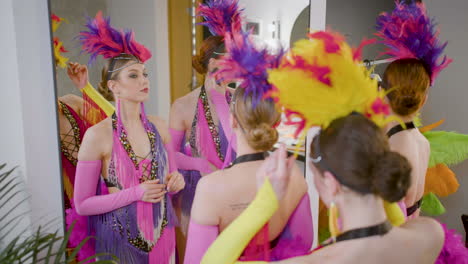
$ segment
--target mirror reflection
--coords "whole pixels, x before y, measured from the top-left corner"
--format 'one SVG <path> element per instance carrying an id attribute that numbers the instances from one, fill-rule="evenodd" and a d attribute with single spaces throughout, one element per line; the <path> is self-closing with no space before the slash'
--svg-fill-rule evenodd
<path id="1" fill-rule="evenodd" d="M 314 244 L 332 245 L 324 251 L 337 247 L 331 243 L 351 239 L 343 236 L 357 228 L 366 229 L 366 236 L 394 234 L 399 225 L 411 224 L 410 219 L 419 216 L 423 199 L 429 199 L 425 186 L 432 146 L 414 123 L 426 100 L 435 70 L 420 58 L 412 58 L 419 70 L 415 77 L 401 69 L 390 55 L 380 56 L 387 47 L 381 43 L 364 48 L 361 61 L 351 47 L 376 34 L 375 19 L 382 11 L 391 12 L 396 6 L 392 1 L 363 3 L 328 1 L 326 7 L 326 26 L 342 33 L 350 45 L 333 33 L 320 31 L 310 35 L 311 9 L 320 7 L 310 1 L 249 0 L 165 1 L 128 2 L 119 0 L 71 1 L 50 0 L 54 48 L 64 207 L 67 229 L 74 225 L 67 247 L 71 250 L 78 248 L 77 262 L 91 257 L 97 260 L 119 259 L 119 263 L 203 263 L 202 259 L 230 255 L 229 250 L 237 250 L 235 261 L 276 261 L 309 254 Z M 408 95 L 397 89 L 399 80 L 418 80 L 423 79 L 418 91 L 414 82 L 409 86 L 416 91 Z M 411 139 L 395 137 L 389 140 L 381 133 L 381 129 L 411 134 Z M 256 212 L 271 212 L 264 222 L 257 225 L 253 207 Z M 371 217 L 370 226 L 361 227 L 359 216 Z M 244 232 L 238 230 L 252 232 L 243 243 L 235 240 Z M 257 209 L 258 199 L 266 199 L 266 208 Z M 169 36 L 166 42 L 157 42 L 161 34 Z M 434 236 L 423 237 L 429 241 L 442 240 Z M 166 14 L 167 19 L 157 19 L 156 14 Z M 410 97 L 412 105 L 400 103 Z M 171 107 L 160 110 L 168 101 Z M 94 238 L 81 244 L 91 234 Z M 398 118 L 386 119 L 390 113 Z M 430 250 L 437 252 L 435 243 Z"/>

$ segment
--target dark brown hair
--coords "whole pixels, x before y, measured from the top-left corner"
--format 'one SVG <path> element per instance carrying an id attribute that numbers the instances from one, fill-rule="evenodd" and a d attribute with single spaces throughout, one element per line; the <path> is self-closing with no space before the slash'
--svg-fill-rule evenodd
<path id="1" fill-rule="evenodd" d="M 224 38 L 220 36 L 210 36 L 204 40 L 202 44 L 198 54 L 192 57 L 192 65 L 195 70 L 200 74 L 205 75 L 208 71 L 209 59 L 218 57 L 215 52 L 221 53 L 225 53 Z"/>
<path id="2" fill-rule="evenodd" d="M 361 114 L 353 114 L 346 117 L 340 118 L 333 121 L 328 128 L 321 132 L 319 140 L 320 153 L 315 149 L 314 144 L 311 144 L 311 157 L 317 157 L 319 154 L 329 168 L 324 168 L 322 161 L 315 165 L 320 171 L 328 170 L 333 174 L 340 183 L 357 192 L 365 194 L 370 193 L 377 195 L 390 202 L 395 202 L 400 200 L 405 196 L 410 184 L 411 167 L 407 159 L 401 155 L 390 150 L 387 138 L 381 129 Z"/>
<path id="3" fill-rule="evenodd" d="M 108 80 L 118 80 L 121 71 L 120 70 L 110 73 L 108 72 L 112 59 L 108 59 L 105 63 L 102 70 L 101 75 L 101 81 L 98 85 L 98 91 L 106 100 L 111 101 L 115 100 L 114 96 L 112 92 L 107 85 Z M 129 58 L 127 59 L 115 59 L 113 67 L 113 71 L 114 70 L 118 69 L 129 63 L 140 62 L 135 56 L 128 54 L 121 54 L 117 57 L 122 58 Z"/>
<path id="4" fill-rule="evenodd" d="M 392 89 L 388 96 L 389 101 L 393 111 L 397 114 L 403 116 L 407 116 L 412 114 L 419 110 L 427 92 L 427 90 L 430 84 L 430 75 L 427 68 L 424 63 L 417 59 L 401 59 L 393 62 L 386 68 L 383 78 L 382 87 L 386 90 Z"/>
<path id="5" fill-rule="evenodd" d="M 270 100 L 263 99 L 257 103 L 254 108 L 252 94 L 246 94 L 244 88 L 237 88 L 234 94 L 232 103 L 231 104 L 231 111 L 239 124 L 241 129 L 246 137 L 249 146 L 258 151 L 266 151 L 271 150 L 273 146 L 278 140 L 278 132 L 274 126 L 280 121 L 281 114 L 276 110 L 274 102 Z"/>

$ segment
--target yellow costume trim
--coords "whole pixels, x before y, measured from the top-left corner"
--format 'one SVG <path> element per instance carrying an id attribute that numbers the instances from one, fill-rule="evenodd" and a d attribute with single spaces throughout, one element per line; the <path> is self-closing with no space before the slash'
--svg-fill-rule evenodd
<path id="1" fill-rule="evenodd" d="M 384 208 L 388 219 L 390 223 L 394 226 L 399 226 L 406 222 L 405 217 L 398 203 L 390 203 L 386 201 L 384 201 Z"/>
<path id="2" fill-rule="evenodd" d="M 237 262 L 245 248 L 253 237 L 268 221 L 273 215 L 279 207 L 279 203 L 276 196 L 270 181 L 266 178 L 265 182 L 259 190 L 255 198 L 249 206 L 220 234 L 216 240 L 210 247 L 205 254 L 200 264 L 221 264 L 244 263 L 267 263 L 262 261 L 246 262 Z"/>
<path id="3" fill-rule="evenodd" d="M 107 116 L 111 116 L 115 110 L 115 107 L 107 100 L 88 82 L 85 87 L 81 89 L 82 93 L 86 95 L 103 110 Z"/>

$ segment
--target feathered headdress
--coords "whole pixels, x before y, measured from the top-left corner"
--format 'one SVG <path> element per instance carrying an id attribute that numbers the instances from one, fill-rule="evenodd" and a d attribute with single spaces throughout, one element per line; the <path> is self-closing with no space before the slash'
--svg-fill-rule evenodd
<path id="1" fill-rule="evenodd" d="M 220 36 L 224 36 L 226 32 L 233 33 L 240 32 L 241 30 L 242 22 L 241 24 L 242 19 L 241 14 L 243 10 L 239 8 L 238 4 L 238 0 L 209 0 L 204 4 L 200 4 L 196 10 L 197 16 L 203 17 L 205 21 L 200 23 L 202 25 L 207 26 L 210 31 L 213 35 Z"/>
<path id="2" fill-rule="evenodd" d="M 52 32 L 55 32 L 61 24 L 63 21 L 67 22 L 67 20 L 56 15 L 52 13 L 51 17 L 52 25 Z"/>
<path id="3" fill-rule="evenodd" d="M 98 55 L 102 55 L 106 59 L 114 58 L 122 53 L 130 54 L 134 56 L 144 63 L 146 61 L 152 56 L 151 52 L 143 45 L 137 42 L 134 38 L 134 32 L 130 30 L 115 29 L 110 24 L 110 17 L 103 18 L 102 11 L 99 11 L 94 19 L 88 18 L 86 26 L 89 31 L 81 31 L 78 37 L 82 45 L 84 51 L 90 54 L 90 58 L 89 65 L 94 62 Z"/>
<path id="4" fill-rule="evenodd" d="M 63 44 L 58 37 L 54 37 L 53 39 L 54 51 L 54 55 L 56 63 L 56 65 L 62 68 L 66 68 L 66 64 L 69 59 L 61 54 L 67 52 L 69 52 L 64 48 Z M 58 16 L 54 14 L 51 15 L 52 27 L 52 32 L 55 32 L 63 21 L 67 22 L 66 21 L 65 19 Z"/>
<path id="5" fill-rule="evenodd" d="M 416 58 L 422 61 L 429 71 L 432 84 L 439 73 L 453 61 L 442 54 L 448 42 L 441 43 L 438 38 L 439 31 L 434 20 L 428 17 L 424 3 L 416 3 L 412 2 L 407 4 L 401 3 L 397 0 L 395 9 L 390 13 L 383 12 L 377 19 L 377 36 L 383 39 L 380 41 L 388 47 L 384 53 L 397 59 L 410 58 Z"/>
<path id="6" fill-rule="evenodd" d="M 284 107 L 289 123 L 298 125 L 296 136 L 303 132 L 312 126 L 321 126 L 325 128 L 335 119 L 346 116 L 353 112 L 362 113 L 381 126 L 391 120 L 387 116 L 390 112 L 390 108 L 384 101 L 384 92 L 378 90 L 377 81 L 370 78 L 370 73 L 360 61 L 360 51 L 363 45 L 355 51 L 346 43 L 341 35 L 324 31 L 320 31 L 315 33 L 309 34 L 309 38 L 297 41 L 291 51 L 285 55 L 279 67 L 270 71 L 268 80 L 275 86 L 270 95 L 280 106 Z M 298 117 L 300 121 L 292 121 Z"/>
<path id="7" fill-rule="evenodd" d="M 240 87 L 246 90 L 246 94 L 253 94 L 253 105 L 255 106 L 259 101 L 263 99 L 266 94 L 271 91 L 272 86 L 268 81 L 268 70 L 278 67 L 283 52 L 281 52 L 277 55 L 273 55 L 265 48 L 256 48 L 252 40 L 251 40 L 249 32 L 241 32 L 231 35 L 227 33 L 225 40 L 226 49 L 228 51 L 226 55 L 220 59 L 220 70 L 215 74 L 221 78 L 219 79 L 228 80 L 240 80 Z"/>
<path id="8" fill-rule="evenodd" d="M 56 65 L 62 68 L 66 68 L 67 65 L 66 64 L 69 59 L 61 54 L 67 52 L 68 52 L 63 46 L 63 44 L 59 39 L 58 37 L 54 37 L 53 41 L 54 47 L 54 54 L 56 62 Z"/>

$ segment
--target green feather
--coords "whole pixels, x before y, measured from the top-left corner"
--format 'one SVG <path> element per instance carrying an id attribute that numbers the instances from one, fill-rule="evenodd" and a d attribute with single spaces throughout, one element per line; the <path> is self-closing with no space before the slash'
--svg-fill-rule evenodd
<path id="1" fill-rule="evenodd" d="M 414 123 L 416 127 L 421 127 L 423 126 L 422 121 L 421 114 L 422 113 L 418 112 L 413 120 L 413 124 Z"/>
<path id="2" fill-rule="evenodd" d="M 422 134 L 427 138 L 430 143 L 431 153 L 430 152 L 429 168 L 433 167 L 437 164 L 443 163 L 448 166 L 453 165 L 460 163 L 468 158 L 468 135 L 461 134 L 453 132 L 439 131 L 429 131 Z"/>
<path id="3" fill-rule="evenodd" d="M 438 198 L 434 193 L 429 193 L 425 195 L 424 194 L 421 207 L 421 211 L 425 214 L 431 216 L 436 216 L 444 214 L 446 211 L 445 207 L 442 204 Z"/>

